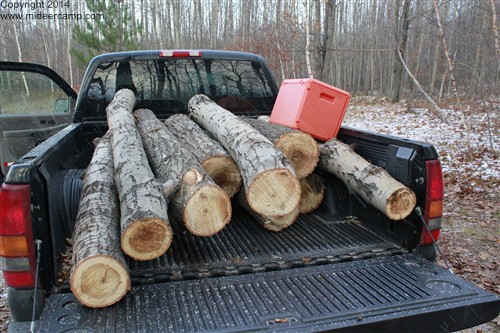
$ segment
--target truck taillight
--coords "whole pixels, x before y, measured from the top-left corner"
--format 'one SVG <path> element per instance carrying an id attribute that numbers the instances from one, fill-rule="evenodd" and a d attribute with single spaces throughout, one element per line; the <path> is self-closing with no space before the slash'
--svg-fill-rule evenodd
<path id="1" fill-rule="evenodd" d="M 0 191 L 0 262 L 4 277 L 7 285 L 15 288 L 34 288 L 35 264 L 35 259 L 31 223 L 30 200 L 30 190 L 29 185 L 18 185 L 2 184 Z"/>
<path id="2" fill-rule="evenodd" d="M 426 225 L 422 227 L 422 231 L 419 245 L 426 245 L 431 244 L 439 238 L 441 227 L 443 211 L 444 183 L 440 161 L 436 159 L 437 160 L 431 160 L 426 162 L 426 200 L 424 214 L 424 218 Z"/>

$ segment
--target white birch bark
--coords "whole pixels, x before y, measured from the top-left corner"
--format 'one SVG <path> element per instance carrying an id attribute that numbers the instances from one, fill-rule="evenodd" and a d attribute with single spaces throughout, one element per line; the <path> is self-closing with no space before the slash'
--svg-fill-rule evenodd
<path id="1" fill-rule="evenodd" d="M 111 135 L 116 183 L 120 200 L 121 220 L 121 244 L 123 252 L 137 260 L 149 260 L 161 256 L 170 246 L 172 239 L 172 231 L 168 222 L 167 203 L 160 184 L 155 178 L 150 168 L 132 113 L 132 109 L 135 103 L 134 93 L 128 89 L 123 89 L 118 91 L 106 110 L 108 119 L 108 124 Z"/>
<path id="2" fill-rule="evenodd" d="M 251 208 L 258 213 L 265 216 L 282 216 L 291 213 L 298 205 L 300 198 L 300 185 L 295 176 L 293 168 L 280 150 L 270 141 L 244 121 L 221 107 L 204 95 L 195 95 L 189 102 L 189 114 L 195 121 L 209 132 L 218 141 L 223 145 L 238 165 L 243 178 L 243 182 L 247 200 Z"/>

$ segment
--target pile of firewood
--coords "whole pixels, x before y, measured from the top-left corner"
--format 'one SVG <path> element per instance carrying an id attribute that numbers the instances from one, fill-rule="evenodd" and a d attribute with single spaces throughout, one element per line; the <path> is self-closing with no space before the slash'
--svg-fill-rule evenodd
<path id="1" fill-rule="evenodd" d="M 209 237 L 222 230 L 231 220 L 231 198 L 250 213 L 265 228 L 272 231 L 280 231 L 292 225 L 300 213 L 310 213 L 322 203 L 324 192 L 323 179 L 313 172 L 317 166 L 324 171 L 334 173 L 352 190 L 392 219 L 403 219 L 414 209 L 415 195 L 380 168 L 372 165 L 357 155 L 346 145 L 334 139 L 320 145 L 308 134 L 269 123 L 268 119 L 249 119 L 236 116 L 221 107 L 204 95 L 196 95 L 189 101 L 189 116 L 179 114 L 171 117 L 163 123 L 150 110 L 140 109 L 133 112 L 135 97 L 132 91 L 124 89 L 117 92 L 107 111 L 109 132 L 97 141 L 93 157 L 85 174 L 74 236 L 73 265 L 70 282 L 72 291 L 81 302 L 90 307 L 104 307 L 119 301 L 131 287 L 124 254 L 136 260 L 151 260 L 163 255 L 172 242 L 173 234 L 170 222 L 181 223 L 194 235 Z"/>

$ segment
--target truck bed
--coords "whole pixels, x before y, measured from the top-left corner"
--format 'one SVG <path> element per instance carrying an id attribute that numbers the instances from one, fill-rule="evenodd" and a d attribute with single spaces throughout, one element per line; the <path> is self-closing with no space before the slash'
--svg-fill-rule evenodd
<path id="1" fill-rule="evenodd" d="M 253 217 L 233 202 L 232 220 L 225 229 L 211 237 L 195 237 L 182 226 L 171 222 L 174 232 L 173 244 L 166 254 L 155 260 L 141 262 L 127 259 L 133 285 L 144 285 L 163 282 L 251 273 L 327 264 L 407 253 L 416 244 L 408 244 L 409 233 L 419 232 L 419 221 L 412 215 L 404 221 L 391 221 L 372 207 L 365 204 L 334 176 L 323 173 L 325 180 L 325 198 L 319 209 L 312 213 L 300 216 L 292 226 L 279 233 L 267 231 L 254 221 Z M 47 230 L 48 234 L 39 236 L 45 244 L 50 244 L 51 249 L 42 248 L 42 260 L 46 261 L 45 267 L 53 267 L 52 272 L 45 271 L 41 278 L 49 294 L 54 286 L 50 281 L 54 281 L 63 268 L 60 260 L 43 254 L 56 253 L 66 254 L 76 216 L 81 188 L 81 178 L 92 154 L 92 139 L 104 135 L 105 123 L 70 126 L 37 148 L 45 158 L 39 161 L 38 176 L 34 177 L 42 184 L 47 184 L 49 212 L 37 211 L 33 214 L 49 215 L 52 224 L 49 228 L 40 226 L 40 230 Z M 423 162 L 433 151 L 426 145 L 389 138 L 342 130 L 345 141 L 364 148 L 360 152 L 373 163 L 390 169 L 391 165 L 395 165 L 394 169 L 400 170 L 403 162 L 407 163 L 406 176 L 410 179 Z M 401 149 L 410 151 L 411 162 L 396 156 Z M 56 291 L 69 291 L 67 280 L 55 287 Z M 33 196 L 33 204 L 38 205 L 36 189 Z M 72 154 L 67 154 L 67 150 L 73 150 Z M 414 187 L 418 195 L 419 187 Z"/>
<path id="2" fill-rule="evenodd" d="M 292 226 L 280 232 L 270 232 L 260 226 L 251 215 L 234 203 L 233 208 L 232 220 L 222 231 L 211 237 L 202 237 L 194 236 L 181 225 L 171 221 L 174 232 L 173 243 L 167 252 L 157 259 L 146 261 L 138 261 L 126 257 L 130 272 L 132 285 L 149 284 L 170 281 L 217 276 L 224 276 L 292 268 L 406 253 L 388 234 L 374 228 L 370 228 L 354 216 L 328 216 L 334 206 L 331 191 L 327 191 L 327 203 L 316 212 L 301 215 Z M 55 187 L 55 193 L 70 193 L 68 200 L 72 201 L 71 206 L 75 208 L 78 204 L 82 177 L 84 170 L 71 170 L 65 174 L 62 191 Z M 76 210 L 72 208 L 69 219 L 73 221 L 76 216 Z M 338 191 L 347 190 L 339 183 L 333 186 Z M 68 290 L 67 282 L 60 288 Z"/>

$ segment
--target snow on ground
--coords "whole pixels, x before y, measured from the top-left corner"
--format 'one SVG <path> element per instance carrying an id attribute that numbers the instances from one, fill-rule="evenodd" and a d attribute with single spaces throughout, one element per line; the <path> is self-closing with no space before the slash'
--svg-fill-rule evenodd
<path id="1" fill-rule="evenodd" d="M 470 128 L 470 142 L 473 156 L 472 161 L 468 159 L 466 134 L 461 117 L 461 112 L 453 110 L 445 110 L 454 125 L 449 125 L 441 120 L 428 109 L 422 108 L 409 108 L 403 103 L 392 103 L 377 101 L 372 101 L 368 98 L 358 99 L 354 98 L 348 108 L 342 126 L 393 135 L 409 139 L 426 142 L 435 146 L 439 153 L 444 174 L 458 174 L 463 176 L 462 181 L 486 181 L 499 182 L 500 176 L 500 160 L 495 152 L 500 151 L 500 137 L 498 132 L 500 121 L 498 104 L 490 104 L 489 117 L 490 129 L 488 125 L 488 114 L 484 111 L 468 112 L 467 118 Z M 491 142 L 494 149 L 491 149 Z"/>

